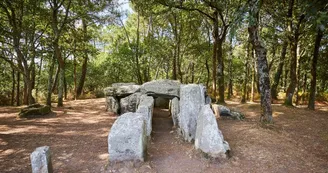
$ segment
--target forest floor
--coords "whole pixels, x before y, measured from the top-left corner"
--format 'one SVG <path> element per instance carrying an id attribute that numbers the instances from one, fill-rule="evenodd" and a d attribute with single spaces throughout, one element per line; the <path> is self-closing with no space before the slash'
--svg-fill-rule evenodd
<path id="1" fill-rule="evenodd" d="M 273 105 L 273 114 L 275 123 L 271 125 L 263 125 L 258 123 L 260 111 L 260 107 L 258 103 L 239 104 L 239 102 L 227 101 L 227 106 L 245 113 L 246 119 L 242 121 L 223 119 L 218 119 L 219 127 L 222 131 L 226 141 L 228 141 L 232 150 L 228 159 L 220 160 L 210 160 L 203 157 L 200 153 L 195 151 L 192 144 L 182 141 L 172 127 L 172 121 L 167 111 L 158 109 L 154 110 L 152 138 L 147 152 L 148 156 L 144 163 L 108 163 L 107 140 L 108 133 L 116 117 L 112 114 L 105 112 L 105 99 L 90 99 L 65 102 L 65 107 L 61 108 L 53 107 L 53 115 L 45 118 L 23 119 L 15 118 L 20 108 L 12 107 L 0 107 L 0 172 L 31 172 L 29 155 L 37 147 L 47 145 L 51 147 L 52 161 L 55 172 L 96 172 L 184 172 L 289 172 L 317 172 L 328 173 L 328 103 L 317 104 L 318 111 L 310 111 L 303 107 L 295 108 L 289 108 L 277 104 Z"/>

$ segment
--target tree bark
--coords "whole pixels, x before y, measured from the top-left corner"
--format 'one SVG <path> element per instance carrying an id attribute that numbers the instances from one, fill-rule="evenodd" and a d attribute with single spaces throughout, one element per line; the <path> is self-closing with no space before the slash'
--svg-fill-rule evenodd
<path id="1" fill-rule="evenodd" d="M 16 82 L 15 77 L 15 71 L 16 70 L 12 69 L 12 85 L 11 100 L 11 106 L 15 105 L 14 104 L 15 99 L 14 101 L 15 98 L 15 88 L 16 90 L 15 85 L 16 85 L 15 82 Z"/>
<path id="2" fill-rule="evenodd" d="M 87 25 L 85 20 L 83 18 L 82 20 L 82 25 L 84 36 L 84 47 L 83 58 L 82 71 L 78 86 L 76 92 L 77 98 L 81 95 L 85 81 L 87 70 L 88 56 L 88 52 L 86 44 L 88 44 L 87 31 Z"/>
<path id="3" fill-rule="evenodd" d="M 51 88 L 52 93 L 55 93 L 56 88 L 58 88 L 58 80 L 60 71 L 60 67 L 58 63 L 56 71 L 55 76 L 52 83 L 52 90 Z"/>
<path id="4" fill-rule="evenodd" d="M 17 75 L 17 86 L 16 89 L 17 87 L 16 92 L 16 106 L 20 106 L 20 74 L 18 71 L 16 77 Z"/>
<path id="5" fill-rule="evenodd" d="M 241 103 L 246 103 L 247 86 L 247 73 L 248 67 L 249 51 L 249 46 L 247 43 L 246 52 L 247 56 L 246 56 L 247 58 L 245 59 L 244 66 L 244 70 L 243 83 L 242 96 Z"/>
<path id="6" fill-rule="evenodd" d="M 217 48 L 218 53 L 217 54 L 218 64 L 217 69 L 218 67 L 217 73 L 218 77 L 219 91 L 219 103 L 225 103 L 225 96 L 224 98 L 225 92 L 224 94 L 225 90 L 224 75 L 224 66 L 223 49 L 223 44 L 225 40 L 228 27 L 226 26 L 223 27 L 223 31 L 221 34 L 221 38 L 218 39 L 218 50 Z"/>
<path id="7" fill-rule="evenodd" d="M 52 93 L 53 81 L 53 73 L 56 60 L 55 57 L 52 57 L 51 61 L 50 62 L 48 81 L 47 94 L 47 100 L 46 104 L 49 106 L 51 106 L 51 101 L 52 103 L 51 97 Z"/>
<path id="8" fill-rule="evenodd" d="M 277 90 L 280 80 L 283 70 L 284 63 L 286 55 L 288 43 L 287 41 L 284 41 L 282 46 L 282 50 L 280 58 L 280 60 L 277 71 L 276 72 L 274 77 L 274 81 L 271 88 L 272 88 L 271 93 L 273 99 L 278 99 L 277 96 L 278 92 Z"/>
<path id="9" fill-rule="evenodd" d="M 214 11 L 213 16 L 214 16 L 213 27 L 213 36 L 214 40 L 213 47 L 212 64 L 212 80 L 213 96 L 215 99 L 215 101 L 217 96 L 216 87 L 216 76 L 217 70 L 216 72 L 217 66 L 216 64 L 217 60 L 217 56 L 218 38 L 218 12 L 216 11 Z"/>
<path id="10" fill-rule="evenodd" d="M 301 23 L 305 16 L 303 15 L 301 15 L 299 19 L 295 29 L 293 31 L 293 23 L 292 19 L 288 19 L 290 20 L 289 29 L 290 32 L 294 31 L 293 34 L 293 36 L 290 36 L 291 48 L 291 52 L 290 71 L 290 83 L 287 89 L 285 103 L 283 103 L 287 106 L 293 106 L 293 97 L 297 83 L 297 50 L 300 33 L 300 27 Z M 290 3 L 291 9 L 295 0 L 291 0 Z"/>
<path id="11" fill-rule="evenodd" d="M 136 54 L 135 59 L 136 65 L 136 69 L 138 81 L 139 84 L 142 84 L 142 78 L 140 70 L 139 57 L 139 51 L 140 35 L 139 31 L 140 27 L 140 15 L 138 11 L 137 14 L 137 31 L 136 31 L 137 36 L 136 40 L 137 38 L 136 49 Z"/>
<path id="12" fill-rule="evenodd" d="M 317 73 L 316 75 L 317 67 L 317 62 L 319 55 L 319 53 L 320 43 L 323 36 L 323 31 L 322 31 L 319 26 L 317 33 L 316 39 L 315 40 L 315 44 L 313 56 L 312 62 L 311 77 L 311 81 L 310 94 L 309 98 L 308 107 L 309 109 L 314 110 L 315 108 L 315 101 L 316 85 L 316 81 Z"/>
<path id="13" fill-rule="evenodd" d="M 268 65 L 266 55 L 267 52 L 265 47 L 262 44 L 260 40 L 260 36 L 258 30 L 258 25 L 260 6 L 259 2 L 255 0 L 251 0 L 250 4 L 252 5 L 252 6 L 250 10 L 250 15 L 253 19 L 253 21 L 250 21 L 248 28 L 249 36 L 251 42 L 255 49 L 257 57 L 257 65 L 259 80 L 261 95 L 261 100 L 262 114 L 260 120 L 262 122 L 274 123 L 273 122 L 272 112 L 271 101 L 270 78 L 269 77 Z"/>
<path id="14" fill-rule="evenodd" d="M 233 94 L 232 83 L 232 61 L 233 55 L 232 48 L 233 50 L 232 45 L 232 39 L 230 39 L 230 48 L 229 52 L 228 67 L 228 74 L 229 78 L 228 87 L 228 92 L 227 99 L 230 99 Z"/>

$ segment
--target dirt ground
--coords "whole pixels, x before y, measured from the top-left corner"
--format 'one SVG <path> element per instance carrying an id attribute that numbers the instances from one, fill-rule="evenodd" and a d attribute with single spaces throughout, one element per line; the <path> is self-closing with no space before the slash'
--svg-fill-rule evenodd
<path id="1" fill-rule="evenodd" d="M 200 152 L 194 151 L 193 144 L 185 142 L 179 138 L 177 133 L 172 127 L 172 121 L 166 110 L 156 109 L 154 113 L 152 138 L 147 152 L 148 156 L 144 163 L 108 163 L 107 137 L 111 127 L 116 118 L 113 114 L 105 112 L 105 99 L 91 99 L 66 102 L 64 108 L 53 108 L 54 114 L 46 118 L 22 119 L 15 118 L 20 108 L 10 107 L 0 107 L 0 172 L 31 172 L 29 155 L 36 147 L 48 145 L 51 149 L 54 172 L 63 172 L 67 173 L 84 172 L 168 172 L 230 172 L 317 172 L 328 173 L 328 104 L 317 104 L 318 110 L 310 111 L 303 107 L 295 108 L 288 108 L 277 104 L 273 105 L 275 125 L 262 125 L 258 123 L 260 108 L 258 103 L 239 104 L 238 102 L 228 101 L 226 106 L 245 113 L 246 119 L 242 121 L 223 119 L 218 119 L 219 127 L 222 131 L 226 141 L 231 145 L 230 159 L 218 160 L 205 159 Z"/>

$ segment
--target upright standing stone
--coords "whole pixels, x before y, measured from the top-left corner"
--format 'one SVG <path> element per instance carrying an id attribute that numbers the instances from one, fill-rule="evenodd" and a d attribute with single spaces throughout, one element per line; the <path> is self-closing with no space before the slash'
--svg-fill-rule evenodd
<path id="1" fill-rule="evenodd" d="M 123 114 L 127 112 L 136 112 L 137 106 L 138 103 L 141 95 L 141 93 L 135 93 L 133 94 L 121 99 L 120 102 L 120 114 Z"/>
<path id="2" fill-rule="evenodd" d="M 226 157 L 225 153 L 230 149 L 228 144 L 224 139 L 222 134 L 218 127 L 217 122 L 212 110 L 211 111 L 210 105 L 204 105 L 201 110 L 198 117 L 196 134 L 195 143 L 195 148 L 198 149 L 212 157 L 216 158 L 219 157 Z"/>
<path id="3" fill-rule="evenodd" d="M 196 128 L 198 115 L 201 108 L 205 103 L 205 97 L 203 87 L 202 85 L 193 84 L 190 84 L 186 85 L 182 85 L 180 88 L 180 110 L 179 123 L 181 132 L 185 140 L 191 142 L 191 140 L 195 139 Z"/>
<path id="4" fill-rule="evenodd" d="M 52 173 L 53 171 L 51 160 L 51 157 L 50 150 L 49 146 L 42 146 L 44 147 L 40 147 L 36 148 L 30 156 L 32 169 L 32 173 Z"/>
<path id="5" fill-rule="evenodd" d="M 176 97 L 172 99 L 171 102 L 171 112 L 173 123 L 173 124 L 175 127 L 178 126 L 178 115 L 180 111 L 179 99 Z"/>
<path id="6" fill-rule="evenodd" d="M 153 113 L 154 101 L 153 97 L 145 95 L 141 95 L 139 105 L 136 112 L 142 114 L 144 118 L 146 125 L 147 132 L 147 136 L 150 136 L 152 129 L 152 117 Z"/>
<path id="7" fill-rule="evenodd" d="M 121 161 L 130 160 L 135 161 L 139 160 L 140 161 L 144 161 L 146 150 L 146 144 L 147 140 L 146 131 L 146 127 L 144 119 L 142 115 L 138 113 L 133 113 L 129 112 L 122 115 L 115 121 L 109 133 L 108 139 L 108 143 L 109 161 Z"/>
<path id="8" fill-rule="evenodd" d="M 106 111 L 111 112 L 113 112 L 117 114 L 119 110 L 119 104 L 117 99 L 111 96 L 106 96 Z"/>

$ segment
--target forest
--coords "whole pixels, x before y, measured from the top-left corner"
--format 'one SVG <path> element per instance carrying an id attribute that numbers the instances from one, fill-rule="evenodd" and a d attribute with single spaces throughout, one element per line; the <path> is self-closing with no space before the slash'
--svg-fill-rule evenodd
<path id="1" fill-rule="evenodd" d="M 328 172 L 328 0 L 109 0 L 0 0 L 0 172 L 33 172 L 38 165 L 45 164 L 55 172 L 155 172 L 227 172 Z M 125 160 L 138 158 L 140 162 L 118 162 L 122 154 Z M 115 92 L 122 86 L 132 87 L 131 91 Z M 36 107 L 38 115 L 31 110 L 31 116 L 20 115 Z M 153 92 L 159 88 L 172 93 Z M 164 100 L 164 107 L 158 103 L 160 99 Z M 37 158 L 46 155 L 46 161 Z"/>
<path id="2" fill-rule="evenodd" d="M 327 101 L 328 83 L 328 49 L 327 23 L 328 19 L 328 6 L 326 1 L 298 0 L 239 0 L 214 1 L 210 0 L 191 1 L 185 0 L 155 0 L 145 1 L 141 0 L 121 1 L 81 0 L 3 0 L 0 4 L 0 45 L 1 49 L 0 60 L 0 105 L 9 105 L 16 106 L 38 102 L 45 102 L 49 105 L 54 102 L 63 107 L 63 101 L 68 100 L 103 96 L 102 89 L 116 82 L 135 82 L 141 84 L 154 79 L 169 79 L 178 80 L 182 83 L 201 83 L 206 86 L 214 102 L 224 103 L 226 99 L 239 97 L 241 102 L 261 100 L 264 118 L 268 121 L 272 121 L 271 103 L 280 99 L 287 106 L 306 104 L 311 109 L 315 109 L 315 101 Z"/>

